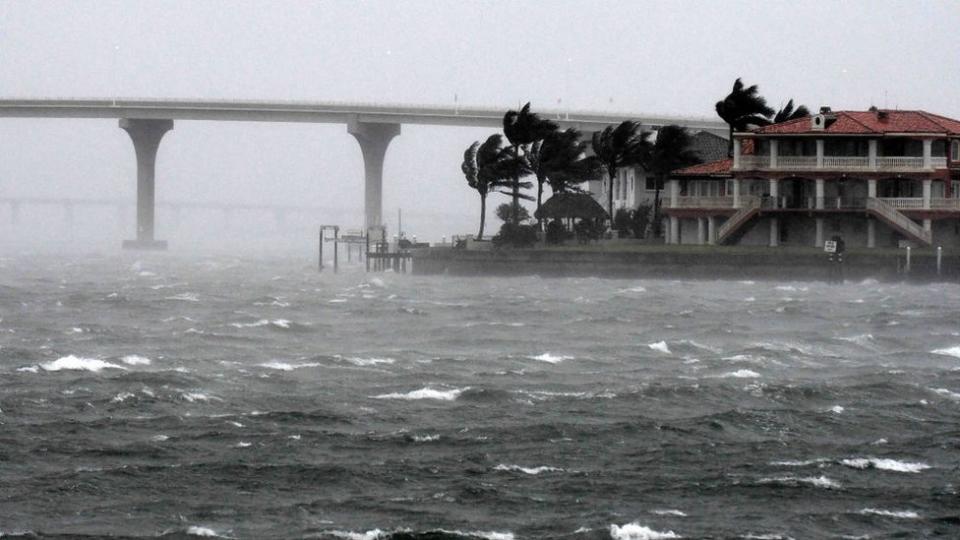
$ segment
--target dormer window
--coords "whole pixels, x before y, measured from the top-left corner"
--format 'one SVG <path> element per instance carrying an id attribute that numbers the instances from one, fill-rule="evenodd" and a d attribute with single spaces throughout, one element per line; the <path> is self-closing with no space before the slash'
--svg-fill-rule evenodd
<path id="1" fill-rule="evenodd" d="M 953 140 L 951 144 L 951 161 L 960 161 L 960 140 Z"/>

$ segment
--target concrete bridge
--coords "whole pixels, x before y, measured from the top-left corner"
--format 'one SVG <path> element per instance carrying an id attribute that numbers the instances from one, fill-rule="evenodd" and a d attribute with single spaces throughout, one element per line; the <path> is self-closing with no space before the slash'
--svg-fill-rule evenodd
<path id="1" fill-rule="evenodd" d="M 39 118 L 115 118 L 132 139 L 137 161 L 137 235 L 135 240 L 124 242 L 124 247 L 136 249 L 164 249 L 167 243 L 154 238 L 155 192 L 155 164 L 158 147 L 164 134 L 173 128 L 174 120 L 324 123 L 342 123 L 360 144 L 365 170 L 365 225 L 369 227 L 381 224 L 383 161 L 390 141 L 399 134 L 403 124 L 500 128 L 506 108 L 484 108 L 365 104 L 243 101 L 123 99 L 0 99 L 0 117 Z M 678 124 L 692 130 L 703 130 L 726 136 L 728 127 L 720 121 L 697 118 L 616 114 L 599 112 L 542 110 L 538 113 L 557 122 L 562 128 L 574 127 L 588 134 L 628 119 L 640 122 L 644 128 L 654 130 L 666 124 Z"/>

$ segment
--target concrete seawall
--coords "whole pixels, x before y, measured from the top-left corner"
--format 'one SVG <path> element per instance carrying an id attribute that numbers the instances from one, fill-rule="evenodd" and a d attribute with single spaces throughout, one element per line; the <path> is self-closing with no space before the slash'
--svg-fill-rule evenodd
<path id="1" fill-rule="evenodd" d="M 823 252 L 791 252 L 775 248 L 744 251 L 721 248 L 693 251 L 669 250 L 635 251 L 573 250 L 509 250 L 473 251 L 436 248 L 415 251 L 413 258 L 413 274 L 492 275 L 588 276 L 632 278 L 646 277 L 698 279 L 746 279 L 829 280 L 834 270 Z M 902 252 L 848 253 L 844 256 L 843 275 L 845 279 L 863 279 L 872 278 L 880 280 L 957 281 L 960 276 L 960 255 L 943 256 L 941 276 L 937 277 L 935 253 L 914 253 L 911 259 L 911 271 L 908 276 L 903 273 L 904 257 Z"/>

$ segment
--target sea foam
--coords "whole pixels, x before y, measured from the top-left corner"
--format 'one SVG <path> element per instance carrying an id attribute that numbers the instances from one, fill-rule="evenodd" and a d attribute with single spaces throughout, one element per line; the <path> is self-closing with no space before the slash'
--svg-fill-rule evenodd
<path id="1" fill-rule="evenodd" d="M 660 341 L 658 342 L 648 344 L 648 347 L 653 350 L 661 352 L 667 354 L 672 354 L 666 342 L 664 341 Z"/>
<path id="2" fill-rule="evenodd" d="M 45 363 L 40 366 L 46 371 L 77 370 L 84 370 L 94 372 L 98 372 L 106 368 L 117 369 L 125 369 L 121 366 L 97 359 L 77 357 L 78 356 L 70 355 L 58 359 L 52 362 Z"/>
<path id="3" fill-rule="evenodd" d="M 122 362 L 128 365 L 151 365 L 151 360 L 143 356 L 137 355 L 128 355 L 121 358 Z"/>
<path id="4" fill-rule="evenodd" d="M 637 522 L 633 522 L 620 526 L 613 524 L 610 527 L 610 536 L 615 540 L 652 540 L 671 539 L 682 538 L 672 531 L 661 532 L 642 525 Z"/>
<path id="5" fill-rule="evenodd" d="M 903 519 L 917 519 L 920 517 L 918 513 L 914 511 L 895 511 L 871 508 L 865 508 L 858 512 L 862 515 L 873 515 Z"/>
<path id="6" fill-rule="evenodd" d="M 446 401 L 452 401 L 457 399 L 464 390 L 469 388 L 460 389 L 442 390 L 427 387 L 420 389 L 405 393 L 391 393 L 374 396 L 375 399 L 390 399 L 417 400 L 428 399 Z"/>
<path id="7" fill-rule="evenodd" d="M 878 458 L 869 457 L 865 458 L 852 458 L 840 460 L 840 463 L 845 466 L 858 469 L 865 469 L 874 468 L 880 470 L 908 473 L 918 473 L 924 470 L 931 468 L 931 466 L 921 462 L 908 462 L 885 458 Z"/>
<path id="8" fill-rule="evenodd" d="M 530 359 L 553 364 L 556 364 L 566 360 L 570 360 L 574 357 L 563 355 L 554 355 L 548 352 L 535 356 L 529 356 Z"/>
<path id="9" fill-rule="evenodd" d="M 946 348 L 942 349 L 939 349 L 931 351 L 934 354 L 945 355 L 960 358 L 960 346 L 954 346 Z"/>
<path id="10" fill-rule="evenodd" d="M 530 475 L 537 475 L 546 472 L 564 472 L 564 469 L 548 466 L 540 466 L 531 468 L 514 465 L 499 464 L 493 469 L 497 471 L 516 472 L 521 472 Z"/>
<path id="11" fill-rule="evenodd" d="M 808 485 L 814 487 L 826 489 L 840 489 L 841 485 L 837 482 L 825 476 L 822 475 L 818 477 L 797 477 L 791 476 L 767 478 L 763 478 L 758 482 L 761 484 L 776 484 L 791 487 L 795 487 L 803 485 Z"/>

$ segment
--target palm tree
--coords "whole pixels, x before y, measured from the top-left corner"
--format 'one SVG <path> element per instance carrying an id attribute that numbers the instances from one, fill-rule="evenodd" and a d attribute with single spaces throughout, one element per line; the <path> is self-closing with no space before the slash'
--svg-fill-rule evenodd
<path id="1" fill-rule="evenodd" d="M 754 85 L 745 88 L 740 78 L 737 78 L 730 93 L 722 100 L 715 104 L 716 113 L 729 125 L 728 156 L 733 156 L 733 131 L 744 131 L 751 125 L 760 126 L 769 125 L 769 118 L 774 114 L 774 110 L 767 105 L 765 99 L 758 94 L 758 86 Z"/>
<path id="2" fill-rule="evenodd" d="M 790 99 L 786 105 L 778 111 L 776 113 L 772 120 L 774 124 L 805 117 L 810 115 L 809 110 L 804 105 L 800 105 L 794 110 L 793 99 Z"/>
<path id="3" fill-rule="evenodd" d="M 576 184 L 594 178 L 598 172 L 596 159 L 585 155 L 587 144 L 580 139 L 581 133 L 572 127 L 564 131 L 555 131 L 550 133 L 543 139 L 532 144 L 526 155 L 527 162 L 537 179 L 537 211 L 541 209 L 544 184 L 549 183 L 554 193 L 566 191 Z"/>
<path id="4" fill-rule="evenodd" d="M 482 240 L 485 224 L 486 198 L 489 193 L 511 186 L 510 177 L 512 170 L 510 163 L 512 156 L 508 150 L 502 146 L 502 136 L 498 134 L 493 134 L 482 144 L 478 141 L 473 143 L 464 153 L 464 160 L 461 167 L 469 185 L 479 193 L 481 201 L 480 226 L 477 238 Z"/>
<path id="5" fill-rule="evenodd" d="M 528 101 L 519 112 L 510 109 L 503 118 L 503 131 L 511 145 L 514 168 L 512 190 L 512 201 L 514 209 L 514 223 L 519 222 L 518 208 L 521 197 L 520 191 L 522 186 L 520 178 L 532 172 L 525 158 L 529 145 L 545 138 L 551 133 L 558 129 L 557 123 L 543 119 L 534 113 L 530 113 L 530 105 Z"/>
<path id="6" fill-rule="evenodd" d="M 660 193 L 667 176 L 674 170 L 701 162 L 697 152 L 691 149 L 692 137 L 686 129 L 677 125 L 665 125 L 658 131 L 657 138 L 647 157 L 645 168 L 655 176 L 655 189 L 653 226 L 655 234 L 659 235 L 660 221 Z"/>
<path id="7" fill-rule="evenodd" d="M 613 182 L 619 168 L 642 164 L 650 147 L 648 139 L 650 133 L 642 130 L 639 123 L 627 120 L 616 126 L 609 126 L 600 132 L 594 132 L 592 140 L 592 148 L 598 161 L 606 170 L 608 177 L 608 212 L 612 220 L 613 214 Z"/>

